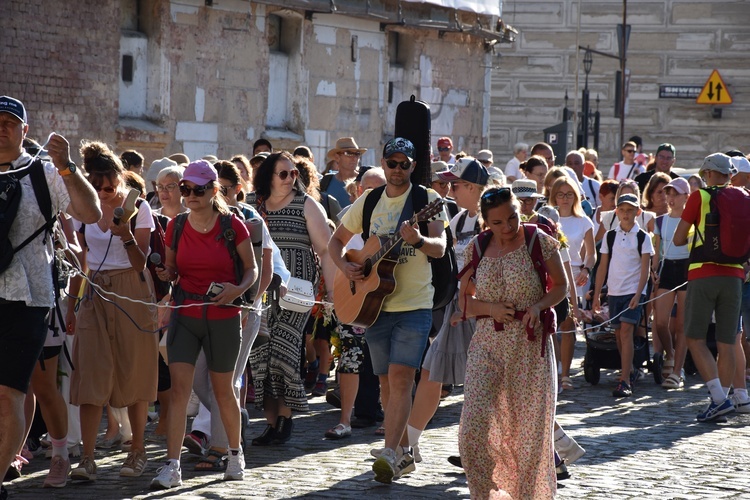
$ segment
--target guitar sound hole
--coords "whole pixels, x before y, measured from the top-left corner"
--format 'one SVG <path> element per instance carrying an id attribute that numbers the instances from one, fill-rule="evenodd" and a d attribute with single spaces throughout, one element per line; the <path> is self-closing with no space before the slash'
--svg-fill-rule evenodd
<path id="1" fill-rule="evenodd" d="M 368 259 L 364 262 L 363 267 L 363 275 L 364 277 L 368 277 L 372 270 L 372 262 Z"/>

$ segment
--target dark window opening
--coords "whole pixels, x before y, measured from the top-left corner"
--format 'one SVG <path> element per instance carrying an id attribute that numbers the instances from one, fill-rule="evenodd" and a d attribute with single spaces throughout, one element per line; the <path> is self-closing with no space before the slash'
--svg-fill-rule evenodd
<path id="1" fill-rule="evenodd" d="M 134 60 L 132 55 L 122 55 L 122 82 L 133 83 L 133 62 Z"/>

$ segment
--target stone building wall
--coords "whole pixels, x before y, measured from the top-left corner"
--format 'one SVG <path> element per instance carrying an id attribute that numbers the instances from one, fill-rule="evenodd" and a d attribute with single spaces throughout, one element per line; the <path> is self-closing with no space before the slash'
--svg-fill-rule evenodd
<path id="1" fill-rule="evenodd" d="M 488 127 L 489 73 L 482 37 L 400 25 L 382 25 L 380 19 L 338 14 L 312 13 L 287 7 L 288 2 L 254 2 L 247 0 L 92 0 L 56 2 L 9 0 L 11 15 L 0 18 L 0 31 L 5 47 L 0 56 L 5 71 L 0 78 L 0 92 L 18 97 L 27 104 L 31 117 L 31 136 L 41 137 L 56 129 L 75 143 L 90 137 L 114 144 L 119 152 L 132 147 L 144 153 L 148 163 L 164 155 L 184 151 L 193 159 L 210 153 L 224 158 L 237 153 L 249 154 L 253 140 L 266 136 L 278 148 L 291 148 L 303 143 L 310 145 L 322 169 L 326 152 L 341 136 L 354 136 L 360 145 L 369 149 L 362 163 L 376 163 L 385 140 L 393 134 L 396 104 L 414 94 L 432 105 L 434 146 L 439 135 L 452 135 L 457 148 L 476 149 L 486 144 Z M 429 14 L 434 7 L 404 3 L 404 8 Z M 134 77 L 125 82 L 125 55 Z M 270 105 L 283 97 L 287 100 L 284 109 Z M 475 22 L 476 15 L 459 14 L 465 22 Z M 385 0 L 394 9 L 397 0 Z"/>
<path id="2" fill-rule="evenodd" d="M 0 18 L 0 68 L 0 94 L 20 98 L 25 104 L 29 118 L 29 136 L 44 143 L 51 132 L 57 132 L 69 138 L 75 157 L 81 138 L 97 138 L 113 144 L 118 113 L 118 90 L 116 84 L 119 67 L 119 2 L 115 0 L 87 0 L 59 2 L 50 2 L 46 0 L 4 1 L 4 13 Z"/>
<path id="3" fill-rule="evenodd" d="M 661 142 L 673 142 L 677 149 L 677 167 L 697 167 L 707 153 L 736 148 L 750 154 L 750 139 L 744 127 L 750 108 L 750 6 L 745 1 L 655 0 L 628 0 L 627 20 L 632 26 L 627 65 L 631 72 L 629 106 L 625 122 L 625 138 L 635 135 L 643 136 L 645 149 L 653 152 Z M 576 41 L 579 0 L 507 0 L 503 6 L 503 19 L 520 31 L 515 45 L 501 47 L 495 60 L 492 79 L 491 122 L 490 143 L 498 159 L 504 163 L 511 157 L 513 143 L 520 141 L 532 144 L 543 139 L 542 129 L 562 121 L 563 98 L 567 89 L 571 111 L 574 107 L 577 44 L 617 55 L 616 25 L 622 22 L 623 1 L 619 0 L 582 0 L 580 40 Z M 589 82 L 593 107 L 598 94 L 602 116 L 600 150 L 603 166 L 618 160 L 620 146 L 619 119 L 614 117 L 615 72 L 619 67 L 619 61 L 594 54 Z M 734 101 L 731 105 L 723 106 L 721 119 L 712 118 L 711 106 L 696 104 L 694 99 L 659 99 L 659 85 L 684 85 L 703 86 L 713 69 L 718 69 Z M 582 62 L 579 71 L 579 96 L 585 82 Z"/>

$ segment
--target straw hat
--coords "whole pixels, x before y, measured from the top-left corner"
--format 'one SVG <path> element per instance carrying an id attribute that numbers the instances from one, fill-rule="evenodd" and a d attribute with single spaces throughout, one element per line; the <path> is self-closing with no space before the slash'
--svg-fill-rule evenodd
<path id="1" fill-rule="evenodd" d="M 335 154 L 340 153 L 346 151 L 354 151 L 358 152 L 362 154 L 368 150 L 364 148 L 359 148 L 353 137 L 345 137 L 343 138 L 339 138 L 336 142 L 336 146 L 327 152 L 326 158 L 329 160 L 333 160 Z"/>

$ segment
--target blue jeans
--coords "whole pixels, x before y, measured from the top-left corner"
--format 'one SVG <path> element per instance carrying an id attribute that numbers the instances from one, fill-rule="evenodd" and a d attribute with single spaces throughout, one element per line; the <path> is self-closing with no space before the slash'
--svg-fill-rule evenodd
<path id="1" fill-rule="evenodd" d="M 397 312 L 381 312 L 375 323 L 366 330 L 365 339 L 370 349 L 374 375 L 387 375 L 390 363 L 397 364 L 419 369 L 424 351 L 426 347 L 432 322 L 432 311 L 428 309 L 420 309 L 415 311 Z"/>

